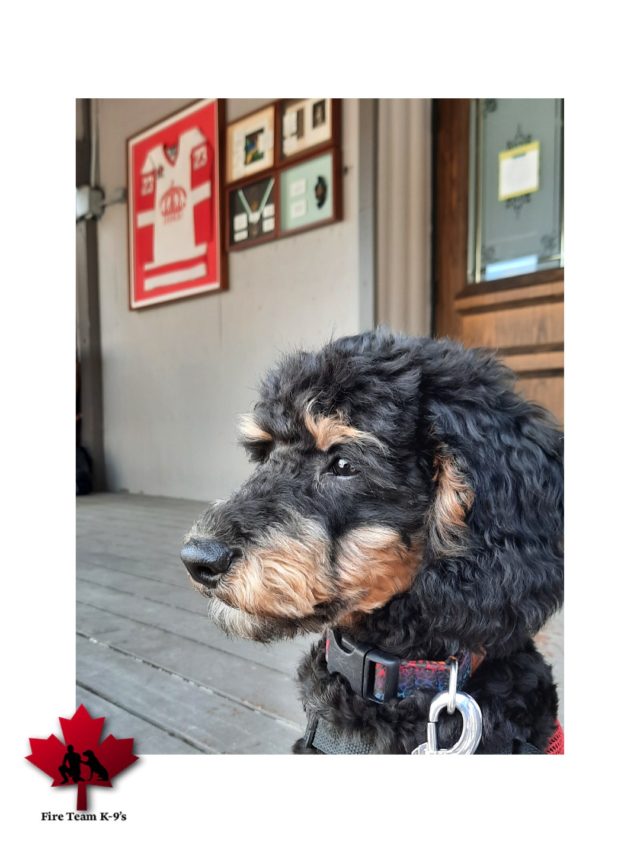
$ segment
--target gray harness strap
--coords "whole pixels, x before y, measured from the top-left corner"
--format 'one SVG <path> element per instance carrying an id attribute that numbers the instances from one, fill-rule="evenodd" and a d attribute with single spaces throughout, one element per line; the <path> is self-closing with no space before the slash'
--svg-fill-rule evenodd
<path id="1" fill-rule="evenodd" d="M 314 748 L 324 754 L 375 754 L 374 747 L 364 739 L 354 734 L 338 731 L 323 719 L 314 715 L 309 718 L 305 735 L 305 746 Z"/>

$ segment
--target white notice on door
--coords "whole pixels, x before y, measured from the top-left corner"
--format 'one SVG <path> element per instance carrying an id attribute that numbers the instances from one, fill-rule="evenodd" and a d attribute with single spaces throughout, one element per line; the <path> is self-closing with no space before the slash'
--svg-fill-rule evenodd
<path id="1" fill-rule="evenodd" d="M 499 153 L 499 201 L 504 201 L 516 197 L 539 191 L 540 169 L 540 141 L 535 141 Z"/>

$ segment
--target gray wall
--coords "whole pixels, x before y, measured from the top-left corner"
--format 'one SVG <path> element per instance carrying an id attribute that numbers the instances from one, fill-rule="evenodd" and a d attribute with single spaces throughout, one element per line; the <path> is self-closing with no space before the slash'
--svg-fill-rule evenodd
<path id="1" fill-rule="evenodd" d="M 371 324 L 362 306 L 365 295 L 359 286 L 363 236 L 359 220 L 359 101 L 343 101 L 344 222 L 234 254 L 229 257 L 229 290 L 134 312 L 128 309 L 127 213 L 125 204 L 109 207 L 99 223 L 98 237 L 103 374 L 105 457 L 108 489 L 202 499 L 224 497 L 240 483 L 250 469 L 235 441 L 236 416 L 250 408 L 259 376 L 280 352 L 299 346 L 318 347 L 332 335 L 352 334 Z M 125 139 L 193 100 L 104 100 L 98 101 L 99 181 L 108 196 L 126 184 Z M 229 100 L 226 111 L 230 121 L 267 101 Z"/>

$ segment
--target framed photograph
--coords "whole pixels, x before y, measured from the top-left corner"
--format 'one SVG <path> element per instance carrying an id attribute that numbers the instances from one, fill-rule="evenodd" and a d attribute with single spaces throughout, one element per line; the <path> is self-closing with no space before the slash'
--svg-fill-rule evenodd
<path id="1" fill-rule="evenodd" d="M 280 229 L 283 236 L 338 221 L 342 217 L 340 162 L 338 150 L 332 149 L 325 153 L 282 170 L 280 178 Z"/>
<path id="2" fill-rule="evenodd" d="M 273 239 L 278 235 L 278 188 L 276 175 L 273 173 L 258 180 L 227 190 L 227 222 L 228 248 L 231 250 L 244 248 Z"/>
<path id="3" fill-rule="evenodd" d="M 335 144 L 339 131 L 340 99 L 311 98 L 309 99 L 291 99 L 281 101 L 279 113 L 280 133 L 280 160 L 286 160 L 306 154 L 317 147 Z"/>
<path id="4" fill-rule="evenodd" d="M 222 245 L 221 203 L 220 129 L 224 123 L 224 102 L 220 100 L 201 100 L 127 140 L 128 172 L 128 214 L 130 281 L 130 308 L 137 309 L 168 301 L 226 288 L 226 259 Z"/>
<path id="5" fill-rule="evenodd" d="M 258 173 L 273 167 L 274 157 L 275 105 L 271 105 L 227 125 L 226 137 L 226 180 L 228 184 L 243 180 Z"/>

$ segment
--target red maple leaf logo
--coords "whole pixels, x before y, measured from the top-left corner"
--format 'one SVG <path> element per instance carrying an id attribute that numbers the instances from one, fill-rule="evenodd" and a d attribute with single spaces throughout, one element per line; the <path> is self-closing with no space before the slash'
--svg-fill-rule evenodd
<path id="1" fill-rule="evenodd" d="M 100 740 L 105 718 L 92 718 L 84 706 L 80 705 L 71 719 L 59 718 L 64 740 L 64 744 L 53 733 L 46 739 L 30 738 L 31 755 L 25 758 L 53 779 L 52 787 L 63 785 L 77 785 L 77 811 L 87 811 L 87 784 L 111 787 L 111 779 L 139 758 L 133 754 L 133 738 L 116 738 L 111 734 L 100 744 Z"/>

